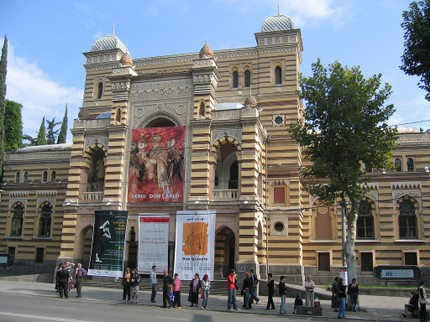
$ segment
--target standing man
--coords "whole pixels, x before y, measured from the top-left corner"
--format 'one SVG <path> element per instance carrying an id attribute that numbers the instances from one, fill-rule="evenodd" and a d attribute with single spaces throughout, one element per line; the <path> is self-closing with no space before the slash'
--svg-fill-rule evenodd
<path id="1" fill-rule="evenodd" d="M 151 302 L 154 303 L 157 301 L 155 300 L 157 291 L 156 292 L 157 282 L 156 269 L 156 265 L 153 265 L 152 268 L 152 270 L 150 274 L 150 283 L 152 292 L 151 293 Z"/>
<path id="2" fill-rule="evenodd" d="M 83 282 L 83 277 L 87 275 L 87 271 L 83 268 L 81 263 L 78 263 L 77 266 L 75 273 L 76 284 L 75 285 L 77 293 L 77 296 L 75 297 L 81 298 L 81 294 Z"/>
<path id="3" fill-rule="evenodd" d="M 228 276 L 228 298 L 227 309 L 231 311 L 234 310 L 239 311 L 239 310 L 236 304 L 236 290 L 238 289 L 237 282 L 237 275 L 234 269 L 233 268 Z"/>
<path id="4" fill-rule="evenodd" d="M 306 276 L 305 287 L 305 291 L 306 307 L 313 307 L 314 305 L 314 291 L 315 285 L 314 281 L 311 280 L 311 276 L 309 275 Z"/>
<path id="5" fill-rule="evenodd" d="M 259 299 L 256 294 L 257 286 L 258 282 L 259 284 L 259 280 L 253 269 L 251 269 L 249 270 L 252 280 L 252 286 L 250 296 L 251 294 L 251 302 L 254 301 L 255 301 L 255 304 L 259 304 L 258 303 L 260 299 Z"/>
<path id="6" fill-rule="evenodd" d="M 427 302 L 426 293 L 426 289 L 425 291 L 424 286 L 425 284 L 423 280 L 422 282 L 421 280 L 420 285 L 418 288 L 419 301 L 420 307 L 420 322 L 423 322 L 428 321 L 427 313 L 426 308 L 426 300 Z"/>
<path id="7" fill-rule="evenodd" d="M 57 271 L 56 276 L 56 280 L 58 284 L 58 286 L 59 294 L 60 298 L 68 298 L 68 282 L 70 275 L 70 273 L 65 264 L 63 264 L 60 270 Z"/>
<path id="8" fill-rule="evenodd" d="M 171 276 L 169 275 L 167 270 L 164 270 L 163 283 L 163 308 L 167 308 L 167 304 L 169 305 L 168 307 L 171 308 L 172 304 L 170 299 L 169 292 L 172 292 L 172 288 L 173 280 Z"/>

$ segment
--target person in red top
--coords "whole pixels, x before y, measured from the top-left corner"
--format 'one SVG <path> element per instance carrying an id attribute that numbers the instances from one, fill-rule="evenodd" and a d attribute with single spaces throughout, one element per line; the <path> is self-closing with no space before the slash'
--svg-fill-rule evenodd
<path id="1" fill-rule="evenodd" d="M 181 290 L 182 282 L 178 276 L 178 275 L 176 272 L 174 275 L 173 285 L 172 283 L 172 289 L 174 296 L 174 302 L 173 307 L 176 307 L 180 309 L 182 308 L 181 303 Z"/>
<path id="2" fill-rule="evenodd" d="M 231 311 L 234 310 L 239 311 L 239 310 L 236 304 L 236 291 L 238 287 L 237 284 L 237 275 L 234 269 L 233 268 L 228 276 L 228 298 L 227 309 Z"/>

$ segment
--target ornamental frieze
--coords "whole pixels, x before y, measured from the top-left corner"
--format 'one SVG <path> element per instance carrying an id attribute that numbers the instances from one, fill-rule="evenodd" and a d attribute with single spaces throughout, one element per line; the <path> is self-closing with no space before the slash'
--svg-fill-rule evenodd
<path id="1" fill-rule="evenodd" d="M 53 209 L 52 209 L 54 213 L 55 211 L 56 200 L 55 197 L 38 197 L 36 203 L 36 208 L 39 208 L 41 204 L 45 203 L 46 202 L 52 205 Z"/>
<path id="2" fill-rule="evenodd" d="M 189 78 L 188 80 L 165 81 L 142 83 L 133 83 L 131 89 L 130 102 L 139 102 L 151 100 L 170 99 L 175 98 L 192 97 L 194 87 Z"/>
<path id="3" fill-rule="evenodd" d="M 175 124 L 179 125 L 183 125 L 187 124 L 188 115 L 187 111 L 191 110 L 191 101 L 177 100 L 176 101 L 164 102 L 160 102 L 151 104 L 147 104 L 143 105 L 139 104 L 132 105 L 133 116 L 132 119 L 132 128 L 138 128 L 143 127 L 143 123 L 147 124 L 150 121 L 149 118 L 152 120 L 160 117 L 164 117 L 170 120 Z M 187 108 L 188 105 L 190 108 Z"/>
<path id="4" fill-rule="evenodd" d="M 86 150 L 91 146 L 96 144 L 100 144 L 104 145 L 106 149 L 108 148 L 108 144 L 109 140 L 108 137 L 101 137 L 100 134 L 96 135 L 95 134 L 91 134 L 85 136 L 84 150 Z"/>
<path id="5" fill-rule="evenodd" d="M 231 137 L 236 139 L 241 145 L 242 141 L 242 129 L 240 128 L 224 128 L 220 129 L 213 129 L 211 133 L 211 145 L 212 145 L 218 140 L 227 136 L 227 137 Z"/>
<path id="6" fill-rule="evenodd" d="M 241 116 L 242 112 L 242 110 L 240 109 L 232 109 L 228 110 L 216 110 L 212 112 L 212 119 L 215 120 L 232 120 L 236 119 L 239 120 Z"/>

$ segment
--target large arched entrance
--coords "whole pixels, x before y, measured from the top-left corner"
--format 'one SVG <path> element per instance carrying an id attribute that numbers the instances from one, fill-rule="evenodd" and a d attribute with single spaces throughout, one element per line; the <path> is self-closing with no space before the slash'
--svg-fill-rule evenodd
<path id="1" fill-rule="evenodd" d="M 235 248 L 235 236 L 233 232 L 230 228 L 224 226 L 219 229 L 216 233 L 215 263 L 216 267 L 215 272 L 215 276 L 222 278 L 228 275 L 231 269 L 235 268 Z"/>

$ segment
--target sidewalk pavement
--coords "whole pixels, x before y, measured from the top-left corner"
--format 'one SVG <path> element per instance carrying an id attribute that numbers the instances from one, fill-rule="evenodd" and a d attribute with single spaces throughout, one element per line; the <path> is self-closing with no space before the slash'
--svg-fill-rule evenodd
<path id="1" fill-rule="evenodd" d="M 404 321 L 412 321 L 415 319 L 401 317 L 400 313 L 403 312 L 404 305 L 409 299 L 397 297 L 360 295 L 359 301 L 361 309 L 360 312 L 347 312 L 346 319 L 366 321 L 385 321 L 389 322 Z M 37 296 L 43 296 L 55 298 L 59 297 L 54 288 L 54 284 L 33 282 L 23 282 L 4 280 L 0 280 L 0 293 L 10 293 Z M 83 285 L 82 298 L 76 298 L 76 292 L 72 291 L 69 297 L 70 301 L 86 301 L 115 304 L 118 305 L 136 305 L 122 300 L 122 290 L 118 289 L 88 286 Z M 276 310 L 265 310 L 267 299 L 265 296 L 261 296 L 258 304 L 254 304 L 251 310 L 246 310 L 242 309 L 236 314 L 249 314 L 270 315 L 275 316 L 279 315 L 279 297 L 274 298 Z M 227 311 L 227 295 L 210 295 L 208 303 L 207 311 Z M 146 291 L 140 291 L 139 298 L 139 305 L 144 306 L 158 306 L 161 310 L 162 300 L 162 292 L 157 292 L 157 303 L 150 303 L 150 292 Z M 323 311 L 321 319 L 333 320 L 337 318 L 337 313 L 330 308 L 331 304 L 329 300 L 320 300 Z M 183 309 L 190 310 L 198 310 L 201 308 L 190 308 L 187 299 L 187 294 L 182 294 L 181 298 Z M 294 298 L 287 298 L 287 315 L 292 317 Z M 240 309 L 243 303 L 242 297 L 238 296 L 236 301 Z"/>

